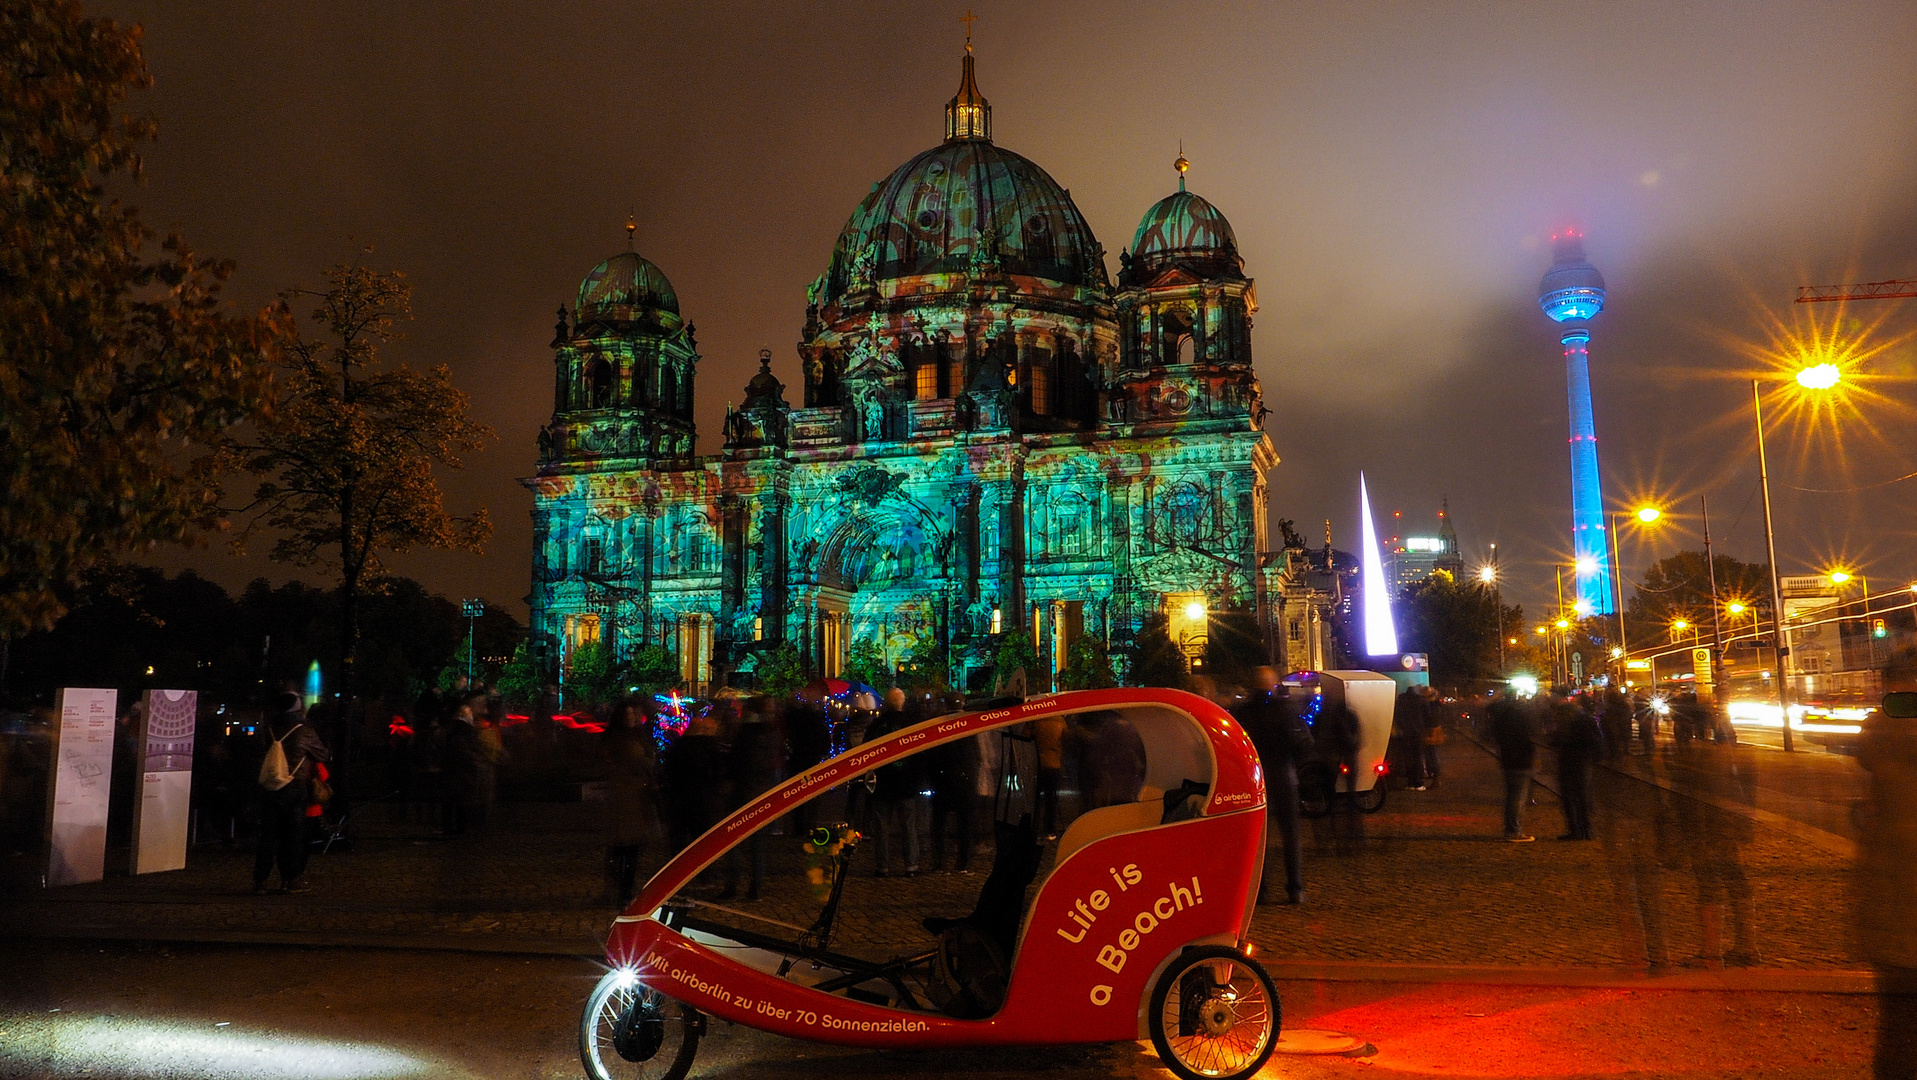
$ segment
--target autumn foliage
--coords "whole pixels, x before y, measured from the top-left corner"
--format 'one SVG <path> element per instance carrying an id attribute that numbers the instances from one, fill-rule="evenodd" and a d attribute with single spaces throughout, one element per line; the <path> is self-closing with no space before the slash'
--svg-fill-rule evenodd
<path id="1" fill-rule="evenodd" d="M 0 0 L 0 636 L 51 626 L 63 610 L 62 596 L 89 570 L 119 555 L 194 536 L 194 526 L 220 524 L 217 448 L 230 427 L 256 415 L 268 395 L 270 365 L 290 318 L 279 304 L 251 317 L 224 313 L 218 294 L 233 265 L 200 259 L 177 234 L 158 244 L 136 210 L 110 193 L 141 175 L 140 146 L 158 131 L 153 118 L 121 113 L 130 95 L 150 84 L 137 28 L 85 17 L 78 4 L 53 0 Z"/>

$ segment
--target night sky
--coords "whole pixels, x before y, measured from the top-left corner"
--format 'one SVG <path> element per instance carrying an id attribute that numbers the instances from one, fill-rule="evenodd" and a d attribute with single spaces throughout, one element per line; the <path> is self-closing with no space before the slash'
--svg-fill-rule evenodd
<path id="1" fill-rule="evenodd" d="M 1917 4 L 1000 4 L 973 0 L 979 84 L 993 105 L 995 141 L 1036 161 L 1071 192 L 1116 266 L 1145 208 L 1174 188 L 1179 141 L 1192 162 L 1189 185 L 1230 217 L 1259 294 L 1254 350 L 1279 454 L 1272 505 L 1316 544 L 1329 517 L 1341 547 L 1354 540 L 1358 470 L 1366 469 L 1381 518 L 1402 509 L 1410 533 L 1429 529 L 1446 494 L 1469 561 L 1500 545 L 1511 599 L 1541 610 L 1570 543 L 1564 372 L 1555 333 L 1534 302 L 1553 229 L 1577 226 L 1611 291 L 1593 330 L 1592 369 L 1607 497 L 1684 500 L 1689 512 L 1651 542 L 1624 532 L 1626 573 L 1696 537 L 1696 498 L 1708 494 L 1722 551 L 1763 560 L 1748 379 L 1773 331 L 1840 316 L 1834 305 L 1791 305 L 1796 285 L 1917 275 Z M 500 440 L 445 483 L 454 509 L 488 506 L 499 530 L 487 554 L 404 557 L 394 566 L 453 596 L 482 595 L 523 615 L 530 567 L 530 497 L 521 486 L 551 404 L 553 316 L 594 263 L 624 248 L 627 212 L 636 210 L 639 251 L 666 271 L 698 333 L 700 450 L 715 453 L 725 404 L 737 400 L 764 344 L 795 401 L 804 293 L 856 203 L 897 165 L 935 143 L 960 71 L 963 6 L 207 2 L 96 5 L 99 12 L 144 24 L 161 132 L 139 200 L 156 226 L 180 225 L 198 250 L 239 261 L 232 296 L 251 307 L 374 244 L 373 262 L 411 275 L 417 316 L 395 354 L 411 363 L 446 363 Z M 1917 443 L 1909 438 L 1917 299 L 1851 306 L 1839 334 L 1886 348 L 1864 368 L 1877 377 L 1839 428 L 1783 419 L 1771 434 L 1781 562 L 1788 573 L 1850 561 L 1890 588 L 1912 580 L 1917 480 L 1828 495 L 1917 472 Z M 246 560 L 217 548 L 165 556 L 230 584 L 287 574 L 258 545 Z"/>

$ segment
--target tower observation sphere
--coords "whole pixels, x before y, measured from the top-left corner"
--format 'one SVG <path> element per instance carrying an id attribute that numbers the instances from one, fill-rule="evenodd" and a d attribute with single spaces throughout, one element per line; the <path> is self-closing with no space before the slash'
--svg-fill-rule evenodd
<path id="1" fill-rule="evenodd" d="M 1540 284 L 1539 303 L 1545 314 L 1555 322 L 1588 321 L 1601 311 L 1606 297 L 1604 278 L 1595 267 L 1586 260 L 1582 244 L 1582 234 L 1573 231 L 1553 236 L 1554 264 L 1545 274 Z"/>
<path id="2" fill-rule="evenodd" d="M 1540 281 L 1539 304 L 1546 315 L 1561 326 L 1561 341 L 1566 366 L 1572 479 L 1572 544 L 1576 582 L 1575 610 L 1582 615 L 1609 615 L 1615 608 L 1605 522 L 1589 370 L 1589 321 L 1602 310 L 1606 297 L 1603 277 L 1584 255 L 1581 233 L 1573 230 L 1553 236 L 1554 263 Z"/>

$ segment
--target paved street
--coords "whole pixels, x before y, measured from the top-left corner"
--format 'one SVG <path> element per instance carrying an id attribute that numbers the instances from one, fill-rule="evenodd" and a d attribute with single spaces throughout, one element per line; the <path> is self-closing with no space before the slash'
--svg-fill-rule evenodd
<path id="1" fill-rule="evenodd" d="M 1548 758 L 1528 824 L 1537 844 L 1499 842 L 1499 777 L 1492 756 L 1465 738 L 1442 747 L 1443 781 L 1431 792 L 1392 791 L 1358 850 L 1342 854 L 1329 822 L 1307 823 L 1307 904 L 1258 908 L 1252 935 L 1286 997 L 1287 1023 L 1349 1030 L 1378 1048 L 1364 1059 L 1283 1060 L 1270 1075 L 1313 1077 L 1368 1072 L 1468 1075 L 1857 1075 L 1876 1011 L 1846 932 L 1848 861 L 1830 850 L 1848 839 L 1813 829 L 1793 807 L 1840 804 L 1848 759 L 1787 758 L 1769 751 L 1698 746 L 1598 770 L 1599 841 L 1563 844 Z M 602 901 L 595 805 L 514 804 L 489 834 L 444 840 L 398 816 L 370 820 L 354 850 L 315 857 L 311 894 L 253 897 L 248 852 L 199 847 L 185 871 L 15 897 L 2 913 L 17 963 L 0 975 L 10 1047 L 64 1045 L 77 1056 L 33 1065 L 32 1075 L 78 1075 L 80 1053 L 132 1021 L 180 1024 L 191 1040 L 301 1037 L 327 1044 L 338 1075 L 574 1076 L 573 1024 L 612 910 Z M 1131 1048 L 915 1059 L 804 1048 L 752 1033 L 731 1033 L 701 1051 L 701 1075 L 815 1075 L 840 1072 L 973 1073 L 1012 1076 L 1011 1064 L 1049 1076 L 1153 1074 L 1151 1051 Z M 872 955 L 922 947 L 921 914 L 963 912 L 983 877 L 949 873 L 875 879 L 869 866 L 849 883 L 840 946 Z M 811 911 L 796 852 L 773 842 L 765 900 L 738 909 L 790 921 Z M 1829 776 L 1823 796 L 1789 801 L 1806 777 Z M 205 1062 L 152 1075 L 228 1075 Z M 245 1075 L 315 1075 L 295 1064 Z"/>
<path id="2" fill-rule="evenodd" d="M 1368 819 L 1364 852 L 1340 856 L 1328 822 L 1307 823 L 1307 905 L 1259 908 L 1253 935 L 1272 960 L 1535 966 L 1645 966 L 1660 937 L 1673 966 L 1699 955 L 1707 918 L 1733 931 L 1718 894 L 1748 881 L 1752 953 L 1768 968 L 1841 968 L 1854 966 L 1845 920 L 1848 863 L 1792 831 L 1666 789 L 1728 784 L 1729 750 L 1706 746 L 1598 772 L 1599 843 L 1565 844 L 1551 840 L 1561 829 L 1547 761 L 1527 827 L 1544 839 L 1530 846 L 1499 843 L 1499 776 L 1490 755 L 1465 739 L 1443 746 L 1444 782 L 1429 792 L 1392 791 L 1384 811 Z M 596 805 L 513 804 L 489 834 L 448 839 L 393 818 L 366 824 L 353 851 L 315 857 L 312 893 L 294 897 L 250 895 L 250 851 L 196 847 L 185 871 L 16 895 L 3 914 L 11 932 L 269 941 L 437 944 L 570 953 L 596 952 L 613 910 L 603 902 Z M 964 910 L 980 878 L 945 874 L 906 879 L 854 879 L 843 938 L 881 950 L 922 940 L 916 920 L 930 908 Z M 793 922 L 811 910 L 796 848 L 771 843 L 768 897 L 754 912 Z M 1757 762 L 1759 806 L 1786 806 L 1775 789 L 1802 783 L 1796 770 L 1856 769 L 1849 759 L 1786 759 L 1760 750 L 1738 750 L 1735 763 Z"/>
<path id="3" fill-rule="evenodd" d="M 462 953 L 256 947 L 51 943 L 23 947 L 0 982 L 0 1076 L 52 1080 L 139 1077 L 157 1080 L 448 1078 L 572 1080 L 581 1074 L 573 1048 L 578 1007 L 599 970 L 586 959 Z M 1872 999 L 1857 995 L 1692 992 L 1639 989 L 1280 981 L 1287 1025 L 1344 1030 L 1367 1038 L 1374 1052 L 1354 1057 L 1275 1057 L 1262 1076 L 1318 1080 L 1388 1076 L 1530 1077 L 1845 1078 L 1866 1075 L 1875 1014 Z M 693 1075 L 712 1078 L 937 1077 L 978 1076 L 1056 1080 L 1166 1077 L 1148 1044 L 904 1054 L 834 1049 L 716 1023 L 700 1049 Z"/>

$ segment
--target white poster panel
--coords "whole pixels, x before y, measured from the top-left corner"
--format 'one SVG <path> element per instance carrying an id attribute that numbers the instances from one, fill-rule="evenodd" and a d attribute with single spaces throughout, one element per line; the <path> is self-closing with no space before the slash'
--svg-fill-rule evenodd
<path id="1" fill-rule="evenodd" d="M 45 881 L 48 886 L 73 884 L 102 879 L 103 873 L 115 730 L 116 691 L 111 689 L 63 688 L 59 697 L 60 722 L 57 734 L 54 781 L 49 786 L 49 860 Z"/>
<path id="2" fill-rule="evenodd" d="M 139 874 L 184 868 L 188 837 L 194 739 L 197 714 L 197 692 L 184 690 L 150 690 L 143 696 L 140 769 L 141 795 L 134 808 L 133 873 Z"/>

